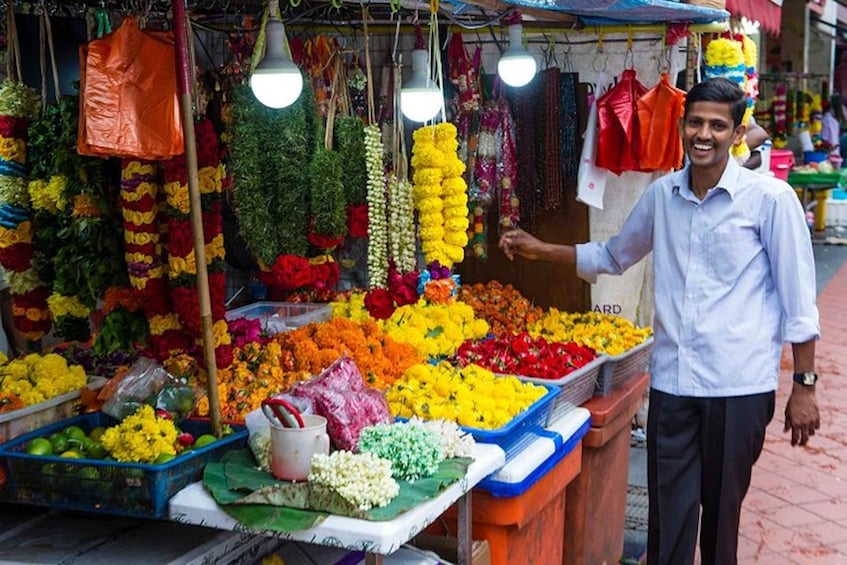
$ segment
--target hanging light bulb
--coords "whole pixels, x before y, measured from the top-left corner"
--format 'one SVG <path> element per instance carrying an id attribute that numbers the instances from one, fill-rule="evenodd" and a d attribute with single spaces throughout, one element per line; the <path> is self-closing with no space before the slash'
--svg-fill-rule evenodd
<path id="1" fill-rule="evenodd" d="M 522 26 L 519 22 L 509 26 L 510 47 L 501 55 L 498 65 L 498 73 L 501 79 L 507 84 L 514 87 L 521 87 L 529 83 L 535 75 L 537 70 L 537 64 L 534 57 L 527 51 L 522 42 Z"/>
<path id="2" fill-rule="evenodd" d="M 293 62 L 285 51 L 284 24 L 273 14 L 273 10 L 266 27 L 266 52 L 264 57 L 251 73 L 250 86 L 257 99 L 266 106 L 277 109 L 284 108 L 294 103 L 301 94 L 303 86 L 303 79 L 300 70 Z"/>
<path id="3" fill-rule="evenodd" d="M 403 86 L 400 93 L 401 112 L 410 120 L 416 122 L 426 122 L 435 117 L 442 108 L 444 102 L 441 90 L 430 78 L 428 59 L 428 52 L 424 49 L 414 49 L 412 53 L 412 76 Z"/>

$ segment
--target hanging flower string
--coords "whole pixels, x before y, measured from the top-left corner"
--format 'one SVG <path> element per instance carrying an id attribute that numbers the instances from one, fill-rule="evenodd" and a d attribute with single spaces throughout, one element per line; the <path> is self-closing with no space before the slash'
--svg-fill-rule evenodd
<path id="1" fill-rule="evenodd" d="M 368 258 L 367 262 L 369 283 L 369 288 L 385 288 L 387 281 L 387 273 L 388 263 L 387 250 L 388 238 L 386 216 L 385 179 L 383 172 L 383 146 L 379 126 L 372 124 L 365 127 L 365 152 L 367 175 L 368 225 Z"/>
<path id="2" fill-rule="evenodd" d="M 225 303 L 226 281 L 223 262 L 225 254 L 223 241 L 222 190 L 223 168 L 219 160 L 219 144 L 212 123 L 206 119 L 195 123 L 199 185 L 201 196 L 202 220 L 212 317 L 214 346 L 217 365 L 222 368 L 232 363 L 232 351 L 231 340 L 225 319 Z M 188 177 L 184 155 L 163 163 L 164 190 L 166 195 L 168 223 L 168 275 L 172 302 L 180 325 L 187 330 L 197 345 L 201 339 L 201 318 L 196 278 L 197 269 L 190 218 L 190 203 L 188 185 Z"/>
<path id="3" fill-rule="evenodd" d="M 517 178 L 517 160 L 510 109 L 506 101 L 501 101 L 499 114 L 500 118 L 500 125 L 499 129 L 501 137 L 500 150 L 500 164 L 497 177 L 499 204 L 499 226 L 501 233 L 518 227 L 520 216 L 520 202 L 516 194 Z"/>
<path id="4" fill-rule="evenodd" d="M 416 268 L 415 251 L 414 210 L 412 195 L 412 184 L 406 180 L 399 180 L 393 173 L 389 178 L 388 184 L 389 202 L 389 226 L 388 233 L 392 260 L 394 264 L 401 273 L 411 272 Z"/>
<path id="5" fill-rule="evenodd" d="M 0 263 L 6 271 L 13 300 L 13 322 L 22 337 L 31 341 L 39 340 L 50 328 L 51 322 L 46 302 L 49 293 L 32 267 L 33 249 L 32 245 L 33 227 L 27 208 L 30 200 L 25 179 L 27 173 L 26 162 L 26 142 L 29 123 L 39 114 L 40 101 L 37 93 L 24 85 L 7 79 L 0 86 L 0 209 L 11 217 L 6 226 L 0 226 Z"/>
<path id="6" fill-rule="evenodd" d="M 427 263 L 436 261 L 449 268 L 464 259 L 464 248 L 467 244 L 467 186 L 462 177 L 465 167 L 457 155 L 458 143 L 456 139 L 457 131 L 453 124 L 443 123 L 436 126 L 424 126 L 413 133 L 414 143 L 412 160 L 415 204 L 419 214 L 421 246 Z"/>
<path id="7" fill-rule="evenodd" d="M 159 200 L 162 193 L 157 174 L 157 167 L 154 163 L 123 160 L 121 175 L 121 200 L 123 216 L 125 255 L 130 284 L 140 303 L 149 324 L 149 353 L 159 361 L 167 358 L 170 350 L 186 349 L 189 343 L 180 323 L 171 306 L 163 261 L 163 249 L 158 218 Z"/>

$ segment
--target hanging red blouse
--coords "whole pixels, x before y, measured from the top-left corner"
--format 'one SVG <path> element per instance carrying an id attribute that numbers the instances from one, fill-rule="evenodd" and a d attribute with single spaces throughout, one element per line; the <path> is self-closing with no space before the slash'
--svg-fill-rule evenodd
<path id="1" fill-rule="evenodd" d="M 685 91 L 676 88 L 670 84 L 668 73 L 662 73 L 659 83 L 640 98 L 637 103 L 640 139 L 639 163 L 642 169 L 647 170 L 666 171 L 681 168 L 683 159 L 683 148 L 678 126 L 680 119 L 684 114 Z"/>
<path id="2" fill-rule="evenodd" d="M 648 91 L 636 78 L 636 72 L 632 69 L 626 69 L 622 74 L 620 81 L 597 101 L 599 132 L 598 148 L 595 164 L 619 175 L 624 171 L 641 171 L 639 164 L 640 148 L 640 139 L 638 123 L 637 100 Z"/>

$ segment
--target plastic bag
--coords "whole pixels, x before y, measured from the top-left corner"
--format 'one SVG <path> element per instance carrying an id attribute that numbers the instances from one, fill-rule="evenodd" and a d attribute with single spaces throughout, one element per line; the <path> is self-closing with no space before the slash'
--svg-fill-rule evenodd
<path id="1" fill-rule="evenodd" d="M 169 417 L 177 421 L 187 417 L 194 409 L 199 395 L 194 387 L 172 375 L 152 359 L 142 357 L 137 360 L 115 386 L 111 395 L 103 404 L 102 412 L 120 420 L 134 413 L 145 404 L 168 413 Z"/>
<path id="2" fill-rule="evenodd" d="M 249 433 L 248 444 L 259 466 L 263 470 L 270 472 L 271 466 L 270 452 L 271 448 L 270 429 L 270 422 L 260 407 L 248 413 L 245 418 L 245 424 Z M 314 407 L 312 401 L 306 398 L 297 398 L 287 394 L 272 395 L 270 398 L 281 398 L 293 404 L 301 414 L 315 414 Z"/>
<path id="3" fill-rule="evenodd" d="M 392 421 L 387 402 L 381 392 L 367 388 L 359 370 L 352 359 L 344 355 L 317 377 L 307 382 L 296 385 L 291 392 L 294 397 L 307 398 L 313 401 L 315 408 L 315 413 L 327 418 L 327 430 L 333 444 L 339 449 L 355 451 L 361 431 L 366 427 Z"/>
<path id="4" fill-rule="evenodd" d="M 177 96 L 173 33 L 169 32 L 156 32 L 139 29 L 134 18 L 127 18 L 115 32 L 80 47 L 81 90 L 79 120 L 78 152 L 83 155 L 128 157 L 154 160 L 170 158 L 184 153 L 183 141 Z"/>

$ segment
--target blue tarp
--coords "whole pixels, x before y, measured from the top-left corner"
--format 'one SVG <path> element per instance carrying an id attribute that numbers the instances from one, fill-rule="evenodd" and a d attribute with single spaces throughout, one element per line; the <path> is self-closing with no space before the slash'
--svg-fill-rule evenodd
<path id="1" fill-rule="evenodd" d="M 510 5 L 562 12 L 578 16 L 587 25 L 603 25 L 627 23 L 661 23 L 678 22 L 707 23 L 726 20 L 730 17 L 728 11 L 702 7 L 686 3 L 663 0 L 505 0 Z"/>

